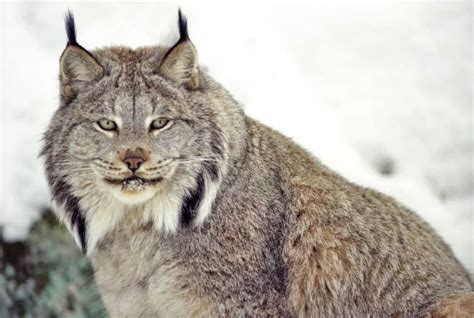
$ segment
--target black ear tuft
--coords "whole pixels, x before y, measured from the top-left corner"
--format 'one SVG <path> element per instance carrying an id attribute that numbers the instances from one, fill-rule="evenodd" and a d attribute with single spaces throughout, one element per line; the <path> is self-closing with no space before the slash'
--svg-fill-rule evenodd
<path id="1" fill-rule="evenodd" d="M 65 16 L 65 23 L 66 31 L 68 39 L 68 44 L 73 45 L 78 45 L 77 41 L 76 40 L 76 33 L 75 22 L 73 14 L 70 10 L 68 10 Z"/>
<path id="2" fill-rule="evenodd" d="M 181 42 L 189 39 L 189 37 L 187 25 L 187 20 L 185 16 L 182 13 L 181 9 L 178 9 L 178 24 L 179 28 L 180 38 L 178 42 Z"/>
<path id="3" fill-rule="evenodd" d="M 187 21 L 179 8 L 178 13 L 178 25 L 180 37 L 176 44 L 168 50 L 162 59 L 159 68 L 160 74 L 164 77 L 174 82 L 179 85 L 185 84 L 188 89 L 197 89 L 199 86 L 198 65 L 197 60 L 197 52 L 191 40 L 190 42 L 187 25 Z"/>

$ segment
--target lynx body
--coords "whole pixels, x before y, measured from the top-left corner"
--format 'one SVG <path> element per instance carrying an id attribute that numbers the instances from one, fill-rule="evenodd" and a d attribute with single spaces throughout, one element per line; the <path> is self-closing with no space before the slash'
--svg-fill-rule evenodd
<path id="1" fill-rule="evenodd" d="M 92 262 L 96 281 L 109 314 L 113 317 L 237 317 L 419 316 L 456 311 L 468 315 L 473 301 L 471 280 L 446 243 L 418 216 L 385 195 L 353 184 L 329 169 L 286 137 L 246 116 L 229 93 L 197 66 L 197 52 L 188 35 L 186 20 L 179 14 L 180 39 L 172 48 L 152 47 L 133 50 L 123 46 L 87 51 L 77 43 L 73 17 L 67 16 L 68 44 L 60 59 L 61 103 L 45 135 L 46 172 L 59 215 Z"/>

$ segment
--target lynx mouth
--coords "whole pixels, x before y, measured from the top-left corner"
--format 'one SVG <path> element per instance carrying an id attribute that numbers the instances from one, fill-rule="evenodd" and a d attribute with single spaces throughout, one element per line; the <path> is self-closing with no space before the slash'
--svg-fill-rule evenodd
<path id="1" fill-rule="evenodd" d="M 141 178 L 137 176 L 133 176 L 123 179 L 118 179 L 104 178 L 105 181 L 110 184 L 115 185 L 119 185 L 125 188 L 141 188 L 147 186 L 156 184 L 161 182 L 163 179 L 162 177 L 152 178 L 154 179 L 149 179 Z"/>
<path id="2" fill-rule="evenodd" d="M 132 176 L 124 179 L 117 179 L 105 178 L 104 181 L 111 186 L 108 187 L 108 189 L 114 196 L 119 201 L 128 205 L 132 204 L 139 204 L 145 202 L 154 196 L 158 190 L 158 186 L 154 186 L 162 181 L 164 177 L 159 177 L 151 179 L 142 178 L 137 176 Z"/>

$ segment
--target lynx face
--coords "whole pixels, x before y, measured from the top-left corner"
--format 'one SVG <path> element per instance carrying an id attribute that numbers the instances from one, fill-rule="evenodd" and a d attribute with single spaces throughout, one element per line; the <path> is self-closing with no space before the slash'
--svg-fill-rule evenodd
<path id="1" fill-rule="evenodd" d="M 116 77 L 115 81 L 105 81 L 84 94 L 94 95 L 97 90 L 100 95 L 95 97 L 88 103 L 67 106 L 82 108 L 85 114 L 80 122 L 74 119 L 76 127 L 72 130 L 69 139 L 70 146 L 67 150 L 71 157 L 71 165 L 78 174 L 69 176 L 76 179 L 78 184 L 93 183 L 102 189 L 106 189 L 120 201 L 126 204 L 132 204 L 144 202 L 152 197 L 160 189 L 164 189 L 169 183 L 183 181 L 187 176 L 195 174 L 195 169 L 202 160 L 214 157 L 211 152 L 206 152 L 206 144 L 197 138 L 199 119 L 189 115 L 191 111 L 185 99 L 176 91 L 174 100 L 160 93 L 163 89 L 139 74 L 133 74 L 133 79 L 120 79 L 119 74 L 110 74 L 111 78 Z M 129 80 L 143 83 L 147 80 L 151 89 L 129 89 L 126 84 Z M 128 65 L 115 65 L 117 71 L 123 71 Z M 100 91 L 107 92 L 101 95 Z"/>
<path id="2" fill-rule="evenodd" d="M 45 144 L 42 153 L 46 158 L 46 172 L 59 214 L 84 250 L 91 248 L 127 213 L 134 213 L 145 222 L 153 222 L 157 229 L 173 232 L 183 223 L 199 225 L 210 212 L 221 179 L 226 169 L 227 153 L 226 123 L 217 108 L 226 104 L 219 97 L 229 98 L 204 74 L 198 72 L 196 51 L 188 36 L 186 20 L 179 14 L 180 40 L 169 49 L 158 47 L 133 50 L 125 47 L 113 47 L 89 52 L 77 43 L 74 19 L 70 13 L 65 20 L 69 41 L 60 59 L 61 103 L 45 135 Z"/>

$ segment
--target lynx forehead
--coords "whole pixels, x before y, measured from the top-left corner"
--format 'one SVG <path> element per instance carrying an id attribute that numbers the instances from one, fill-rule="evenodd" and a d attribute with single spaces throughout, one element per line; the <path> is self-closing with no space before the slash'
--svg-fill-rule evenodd
<path id="1" fill-rule="evenodd" d="M 352 184 L 326 167 L 285 136 L 246 116 L 231 95 L 198 66 L 196 49 L 189 37 L 186 19 L 178 12 L 179 39 L 173 47 L 150 47 L 133 50 L 125 47 L 114 47 L 88 51 L 77 43 L 73 16 L 69 14 L 66 19 L 68 43 L 60 59 L 60 104 L 45 135 L 43 154 L 46 159 L 46 172 L 58 214 L 92 262 L 96 281 L 110 316 L 117 317 L 336 317 L 441 316 L 448 312 L 474 316 L 472 286 L 469 275 L 456 259 L 447 244 L 415 214 L 383 194 Z"/>

